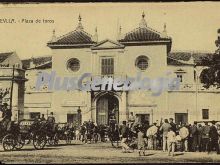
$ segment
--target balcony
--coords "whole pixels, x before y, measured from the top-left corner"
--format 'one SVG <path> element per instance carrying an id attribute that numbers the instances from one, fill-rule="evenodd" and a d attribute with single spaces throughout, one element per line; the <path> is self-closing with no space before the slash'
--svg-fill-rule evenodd
<path id="1" fill-rule="evenodd" d="M 0 80 L 12 80 L 13 74 L 13 68 L 9 67 L 1 67 L 0 70 Z M 17 68 L 15 68 L 14 71 L 14 80 L 26 80 L 25 77 L 25 70 Z"/>

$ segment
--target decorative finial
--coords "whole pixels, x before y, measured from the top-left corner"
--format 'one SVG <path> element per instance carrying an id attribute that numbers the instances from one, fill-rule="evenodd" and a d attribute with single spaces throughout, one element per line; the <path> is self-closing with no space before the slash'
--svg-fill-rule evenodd
<path id="1" fill-rule="evenodd" d="M 121 40 L 122 38 L 122 26 L 120 24 L 118 31 L 117 40 Z"/>
<path id="2" fill-rule="evenodd" d="M 56 39 L 55 29 L 53 29 L 53 32 L 51 41 L 54 42 Z"/>
<path id="3" fill-rule="evenodd" d="M 163 32 L 166 32 L 166 23 L 164 23 L 164 28 Z"/>
<path id="4" fill-rule="evenodd" d="M 95 33 L 92 38 L 92 39 L 94 42 L 98 42 L 98 37 L 97 26 L 95 29 Z"/>
<path id="5" fill-rule="evenodd" d="M 143 11 L 142 16 L 142 18 L 140 24 L 139 22 L 139 27 L 142 28 L 146 28 L 147 27 L 147 23 L 145 19 L 145 13 Z"/>
<path id="6" fill-rule="evenodd" d="M 163 33 L 162 31 L 161 36 L 162 38 L 166 38 L 167 36 L 166 23 L 164 23 L 163 29 Z"/>
<path id="7" fill-rule="evenodd" d="M 79 22 L 81 22 L 82 19 L 80 13 L 78 18 Z"/>
<path id="8" fill-rule="evenodd" d="M 83 30 L 83 27 L 81 22 L 82 20 L 80 13 L 78 19 L 79 23 L 78 21 L 78 25 L 76 29 L 77 30 Z"/>
<path id="9" fill-rule="evenodd" d="M 142 17 L 143 19 L 145 16 L 145 14 L 143 10 Z"/>

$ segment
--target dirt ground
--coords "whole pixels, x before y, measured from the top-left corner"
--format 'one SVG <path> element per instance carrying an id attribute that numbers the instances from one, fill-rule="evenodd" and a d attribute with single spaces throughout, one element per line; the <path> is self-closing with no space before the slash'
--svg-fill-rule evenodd
<path id="1" fill-rule="evenodd" d="M 15 151 L 7 152 L 3 151 L 2 145 L 0 148 L 0 161 L 3 163 L 64 163 L 158 163 L 191 162 L 220 162 L 220 155 L 216 155 L 214 152 L 209 154 L 196 152 L 197 153 L 187 152 L 176 152 L 174 157 L 170 157 L 166 152 L 149 150 L 146 151 L 146 156 L 139 156 L 137 150 L 132 153 L 122 153 L 121 148 L 113 148 L 110 143 L 84 144 L 80 142 L 73 142 L 73 144 L 67 145 L 63 142 L 57 146 L 48 146 L 43 150 L 35 150 L 32 145 L 25 146 L 21 151 Z"/>

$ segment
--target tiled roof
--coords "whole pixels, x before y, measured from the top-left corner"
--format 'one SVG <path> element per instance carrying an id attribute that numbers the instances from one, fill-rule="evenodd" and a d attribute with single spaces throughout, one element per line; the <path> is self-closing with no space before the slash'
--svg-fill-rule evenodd
<path id="1" fill-rule="evenodd" d="M 58 38 L 54 41 L 47 42 L 49 47 L 55 45 L 78 45 L 89 44 L 93 44 L 96 42 L 92 41 L 92 36 L 84 31 L 82 30 L 75 30 L 65 35 Z"/>
<path id="2" fill-rule="evenodd" d="M 33 63 L 36 67 L 37 66 L 47 63 L 51 62 L 52 65 L 52 56 L 43 56 L 41 57 L 36 57 L 22 60 L 22 65 L 23 69 L 27 69 L 30 68 L 30 63 L 33 59 Z"/>
<path id="3" fill-rule="evenodd" d="M 211 60 L 212 58 L 213 53 L 212 55 L 212 53 L 208 53 L 194 52 L 173 52 L 168 54 L 168 59 L 167 61 L 168 65 L 182 65 L 187 64 L 188 60 L 189 61 L 192 56 L 194 63 L 194 64 L 199 65 L 206 65 L 205 62 L 207 60 Z M 185 61 L 186 63 L 184 63 Z"/>
<path id="4" fill-rule="evenodd" d="M 170 65 L 179 65 L 177 66 L 182 65 L 189 65 L 187 64 L 182 62 L 177 60 L 178 59 L 171 58 L 168 56 L 167 60 L 167 64 Z"/>
<path id="5" fill-rule="evenodd" d="M 167 45 L 167 53 L 171 51 L 172 41 L 172 39 L 164 34 L 167 32 L 163 33 L 160 33 L 152 29 L 147 26 L 142 26 L 144 27 L 139 27 L 130 32 L 126 33 L 124 37 L 123 38 L 118 40 L 118 42 L 122 43 L 124 45 L 134 45 L 151 44 L 159 44 L 163 43 L 163 44 Z"/>
<path id="6" fill-rule="evenodd" d="M 169 41 L 172 39 L 168 37 L 161 37 L 161 34 L 152 29 L 148 27 L 140 27 L 138 28 L 137 28 L 130 32 L 126 34 L 125 34 L 124 38 L 119 40 L 119 42 L 130 42 L 147 41 Z"/>
<path id="7" fill-rule="evenodd" d="M 15 52 L 7 52 L 5 53 L 0 53 L 0 63 L 4 62 L 7 58 L 13 54 Z"/>
<path id="8" fill-rule="evenodd" d="M 91 35 L 84 31 L 84 29 L 81 22 L 82 19 L 80 15 L 79 16 L 78 21 L 79 19 L 78 25 L 75 30 L 68 33 L 64 35 L 57 38 L 56 38 L 55 34 L 55 30 L 53 31 L 53 35 L 52 40 L 47 43 L 47 45 L 51 48 L 59 47 L 62 46 L 66 47 L 67 46 L 72 46 L 76 47 L 89 46 L 94 45 L 92 44 L 97 43 L 92 40 L 92 35 Z"/>

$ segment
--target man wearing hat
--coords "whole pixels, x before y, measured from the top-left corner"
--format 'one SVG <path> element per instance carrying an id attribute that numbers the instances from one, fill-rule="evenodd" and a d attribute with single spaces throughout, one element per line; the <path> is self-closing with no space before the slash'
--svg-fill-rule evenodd
<path id="1" fill-rule="evenodd" d="M 127 143 L 127 139 L 129 134 L 129 129 L 125 120 L 124 122 L 123 120 L 122 125 L 120 129 L 121 136 L 122 140 L 121 141 L 122 151 L 123 153 L 128 152 L 130 152 L 130 147 L 125 143 Z"/>
<path id="2" fill-rule="evenodd" d="M 218 140 L 218 133 L 216 128 L 215 125 L 215 123 L 217 122 L 213 121 L 212 120 L 209 132 L 209 137 L 210 139 L 208 147 L 208 153 L 211 153 L 209 152 L 213 150 L 214 147 L 216 150 L 217 154 L 220 154 Z"/>
<path id="3" fill-rule="evenodd" d="M 209 137 L 210 127 L 211 126 L 209 126 L 207 121 L 203 122 L 205 123 L 205 125 L 202 130 L 202 151 L 204 152 L 208 150 Z"/>

